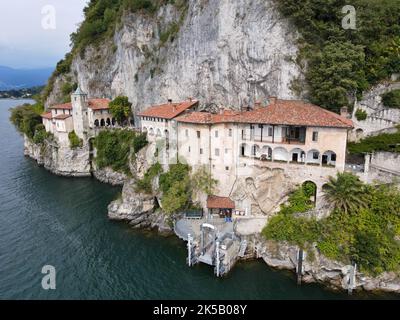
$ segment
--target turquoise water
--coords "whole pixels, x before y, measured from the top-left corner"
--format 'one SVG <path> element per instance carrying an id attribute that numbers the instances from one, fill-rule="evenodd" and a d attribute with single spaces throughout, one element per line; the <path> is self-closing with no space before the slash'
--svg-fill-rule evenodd
<path id="1" fill-rule="evenodd" d="M 238 264 L 226 279 L 217 279 L 210 267 L 200 265 L 190 268 L 185 265 L 186 254 L 185 244 L 174 237 L 164 238 L 152 233 L 133 231 L 126 224 L 112 222 L 107 219 L 107 205 L 121 190 L 98 182 L 91 178 L 75 179 L 58 177 L 37 166 L 34 161 L 23 156 L 23 140 L 8 121 L 8 108 L 22 103 L 14 100 L 0 100 L 0 144 L 2 149 L 0 159 L 0 299 L 7 299 L 338 299 L 347 298 L 347 295 L 330 292 L 317 285 L 297 286 L 293 273 L 272 270 L 261 262 L 251 262 Z M 41 270 L 44 265 L 53 265 L 57 272 L 55 291 L 46 291 L 41 288 Z"/>

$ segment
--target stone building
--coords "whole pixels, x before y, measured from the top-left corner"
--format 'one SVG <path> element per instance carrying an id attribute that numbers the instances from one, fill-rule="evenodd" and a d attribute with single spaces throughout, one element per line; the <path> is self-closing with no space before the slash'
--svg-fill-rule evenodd
<path id="1" fill-rule="evenodd" d="M 185 161 L 195 170 L 206 165 L 215 180 L 219 181 L 217 192 L 219 196 L 233 198 L 237 209 L 252 213 L 264 213 L 271 212 L 277 204 L 295 185 L 310 181 L 317 186 L 317 199 L 322 191 L 322 185 L 327 182 L 329 176 L 334 176 L 338 172 L 344 172 L 348 131 L 353 127 L 351 120 L 306 102 L 291 100 L 281 100 L 271 97 L 267 106 L 257 103 L 254 108 L 243 111 L 237 111 L 221 109 L 216 112 L 198 111 L 198 102 L 191 101 L 174 104 L 171 102 L 165 105 L 152 107 L 139 114 L 141 118 L 141 130 L 148 133 L 149 141 L 166 148 L 159 155 L 160 162 Z"/>
<path id="2" fill-rule="evenodd" d="M 51 132 L 57 137 L 59 141 L 64 142 L 68 141 L 68 134 L 74 130 L 78 137 L 85 140 L 90 137 L 93 129 L 100 127 L 113 126 L 116 122 L 109 110 L 110 99 L 88 99 L 87 94 L 83 93 L 78 86 L 78 89 L 71 96 L 71 102 L 63 104 L 55 105 L 50 107 L 48 112 L 42 114 L 42 120 L 47 132 Z"/>

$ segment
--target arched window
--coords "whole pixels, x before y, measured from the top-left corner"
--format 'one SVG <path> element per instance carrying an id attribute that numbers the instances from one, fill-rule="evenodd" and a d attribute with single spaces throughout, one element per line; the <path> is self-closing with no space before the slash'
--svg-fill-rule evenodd
<path id="1" fill-rule="evenodd" d="M 278 147 L 273 150 L 273 160 L 278 161 L 285 161 L 285 162 L 289 161 L 289 157 L 288 152 L 285 148 L 281 147 Z"/>
<path id="2" fill-rule="evenodd" d="M 101 119 L 100 124 L 101 127 L 104 127 L 105 125 L 105 120 L 103 119 Z"/>
<path id="3" fill-rule="evenodd" d="M 261 150 L 261 160 L 271 160 L 272 158 L 272 148 L 268 146 L 263 146 Z"/>
<path id="4" fill-rule="evenodd" d="M 94 122 L 94 126 L 96 127 L 99 127 L 99 121 L 97 118 Z"/>
<path id="5" fill-rule="evenodd" d="M 253 145 L 251 149 L 251 154 L 254 158 L 255 157 L 259 155 L 260 147 L 257 145 Z"/>
<path id="6" fill-rule="evenodd" d="M 111 125 L 111 121 L 110 118 L 107 118 L 106 122 L 107 126 L 110 126 Z"/>
<path id="7" fill-rule="evenodd" d="M 112 118 L 112 124 L 114 127 L 116 123 L 116 119 L 114 118 Z"/>
<path id="8" fill-rule="evenodd" d="M 307 163 L 314 164 L 320 164 L 320 152 L 318 150 L 314 149 L 307 151 L 307 157 L 306 159 Z"/>
<path id="9" fill-rule="evenodd" d="M 303 150 L 299 148 L 296 148 L 292 150 L 290 154 L 290 161 L 294 162 L 298 162 L 301 163 L 305 162 L 305 152 Z"/>
<path id="10" fill-rule="evenodd" d="M 322 156 L 322 165 L 329 166 L 336 166 L 336 153 L 332 151 L 329 150 L 329 151 L 324 152 Z"/>

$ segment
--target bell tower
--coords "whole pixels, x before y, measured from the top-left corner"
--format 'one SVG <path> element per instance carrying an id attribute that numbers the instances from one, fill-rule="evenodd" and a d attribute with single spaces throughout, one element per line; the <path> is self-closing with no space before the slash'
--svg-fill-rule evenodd
<path id="1" fill-rule="evenodd" d="M 88 101 L 87 94 L 81 91 L 79 85 L 77 89 L 71 96 L 72 106 L 73 118 L 74 130 L 78 137 L 82 139 L 86 140 L 87 135 L 88 131 Z"/>

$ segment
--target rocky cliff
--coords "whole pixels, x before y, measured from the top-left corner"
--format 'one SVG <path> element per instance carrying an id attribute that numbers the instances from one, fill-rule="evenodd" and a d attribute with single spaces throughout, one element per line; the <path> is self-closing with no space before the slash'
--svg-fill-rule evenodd
<path id="1" fill-rule="evenodd" d="M 92 97 L 127 95 L 133 104 L 134 109 L 139 110 L 149 105 L 166 101 L 170 98 L 176 100 L 185 99 L 189 96 L 197 98 L 204 104 L 214 103 L 238 108 L 252 103 L 254 99 L 265 99 L 271 95 L 287 98 L 293 98 L 297 95 L 291 90 L 291 81 L 300 76 L 300 70 L 296 64 L 297 50 L 295 43 L 297 36 L 286 20 L 282 19 L 275 8 L 273 0 L 238 1 L 222 0 L 189 0 L 187 9 L 183 11 L 170 4 L 161 7 L 156 14 L 133 13 L 125 14 L 112 39 L 104 42 L 97 47 L 87 47 L 84 54 L 76 54 L 73 60 L 70 74 L 57 77 L 54 83 L 54 88 L 47 100 L 47 105 L 58 102 L 62 94 L 61 86 L 66 78 L 70 78 Z M 165 34 L 170 31 L 172 25 L 178 26 L 176 33 L 165 40 Z"/>
<path id="2" fill-rule="evenodd" d="M 24 141 L 24 154 L 36 160 L 39 165 L 43 165 L 46 169 L 57 175 L 75 177 L 83 177 L 91 175 L 91 171 L 89 157 L 89 147 L 87 146 L 74 150 L 69 148 L 69 146 L 65 146 L 53 140 L 47 140 L 42 144 L 35 144 L 25 136 Z"/>
<path id="3" fill-rule="evenodd" d="M 320 252 L 315 247 L 308 249 L 303 265 L 303 271 L 302 281 L 306 283 L 311 283 L 316 282 L 325 284 L 334 289 L 347 290 L 350 277 L 350 272 L 351 266 L 345 264 L 340 262 L 328 259 L 319 253 Z M 269 266 L 280 269 L 296 270 L 298 247 L 282 242 L 278 243 L 273 241 L 267 241 L 258 236 L 258 256 L 264 260 Z M 355 279 L 355 290 L 394 292 L 400 293 L 400 275 L 393 272 L 385 272 L 376 277 L 371 277 L 361 273 L 357 272 Z"/>

